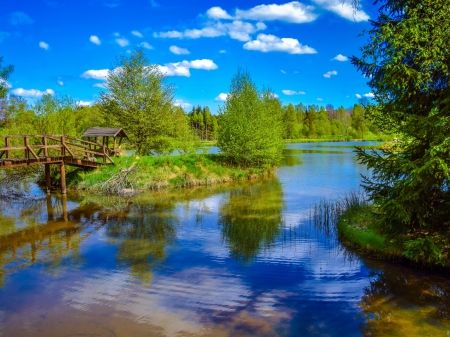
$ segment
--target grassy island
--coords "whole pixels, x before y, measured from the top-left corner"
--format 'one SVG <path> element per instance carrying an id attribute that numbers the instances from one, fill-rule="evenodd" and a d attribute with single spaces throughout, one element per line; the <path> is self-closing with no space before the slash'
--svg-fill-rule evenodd
<path id="1" fill-rule="evenodd" d="M 112 165 L 104 166 L 90 172 L 76 171 L 68 175 L 70 178 L 69 186 L 75 189 L 96 191 L 94 190 L 102 191 L 101 186 L 113 177 L 128 170 L 132 167 L 133 171 L 128 177 L 128 182 L 122 187 L 144 190 L 158 190 L 164 188 L 176 188 L 185 187 L 204 186 L 235 181 L 247 180 L 270 174 L 271 169 L 240 167 L 230 163 L 224 156 L 215 154 L 193 154 L 184 156 L 159 156 L 125 157 L 115 158 L 116 165 Z"/>

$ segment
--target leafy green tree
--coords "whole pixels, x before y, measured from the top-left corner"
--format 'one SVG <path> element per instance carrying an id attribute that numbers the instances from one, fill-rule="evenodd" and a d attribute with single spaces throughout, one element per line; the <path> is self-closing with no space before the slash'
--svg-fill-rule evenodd
<path id="1" fill-rule="evenodd" d="M 231 82 L 229 93 L 225 106 L 219 110 L 221 117 L 221 128 L 218 139 L 218 146 L 222 152 L 238 165 L 261 167 L 275 165 L 281 159 L 284 146 L 282 121 L 283 111 L 280 102 L 271 91 L 260 92 L 252 81 L 249 73 L 239 69 Z"/>
<path id="2" fill-rule="evenodd" d="M 369 84 L 375 97 L 376 106 L 369 104 L 367 114 L 382 131 L 400 133 L 400 141 L 393 148 L 382 153 L 358 151 L 358 158 L 372 169 L 373 177 L 364 179 L 364 187 L 378 207 L 381 229 L 396 238 L 405 237 L 405 256 L 416 261 L 425 260 L 438 262 L 449 254 L 450 196 L 450 70 L 450 49 L 447 44 L 450 40 L 449 17 L 450 2 L 446 0 L 431 1 L 385 0 L 379 10 L 380 14 L 377 20 L 372 22 L 372 28 L 368 33 L 369 41 L 362 49 L 362 58 L 352 57 L 351 61 L 369 80 Z"/>
<path id="3" fill-rule="evenodd" d="M 0 56 L 0 99 L 5 98 L 7 93 L 9 90 L 9 88 L 7 84 L 7 81 L 14 69 L 14 65 L 2 65 L 3 60 L 3 56 Z"/>
<path id="4" fill-rule="evenodd" d="M 286 109 L 283 120 L 284 121 L 285 135 L 284 133 L 285 138 L 290 139 L 292 139 L 296 137 L 298 133 L 298 125 L 296 112 L 294 106 L 291 104 L 289 104 Z"/>
<path id="5" fill-rule="evenodd" d="M 352 128 L 355 130 L 359 138 L 363 139 L 366 132 L 367 132 L 367 128 L 364 117 L 365 111 L 364 107 L 362 105 L 356 104 L 355 103 L 353 110 L 353 114 L 352 118 L 351 123 Z"/>
<path id="6" fill-rule="evenodd" d="M 200 139 L 196 134 L 195 130 L 190 127 L 189 117 L 185 115 L 184 111 L 179 107 L 175 107 L 174 117 L 173 121 L 174 131 L 173 137 L 175 138 L 175 148 L 179 150 L 182 155 L 188 155 L 186 154 L 196 153 L 200 146 Z"/>
<path id="7" fill-rule="evenodd" d="M 101 93 L 98 105 L 105 116 L 107 122 L 110 126 L 123 127 L 126 131 L 130 141 L 139 154 L 148 154 L 152 152 L 160 153 L 165 151 L 170 142 L 167 133 L 172 123 L 173 95 L 173 88 L 165 83 L 165 77 L 156 64 L 149 64 L 142 48 L 137 48 L 129 55 L 125 54 L 119 57 L 115 68 L 110 71 L 105 86 L 107 91 Z"/>

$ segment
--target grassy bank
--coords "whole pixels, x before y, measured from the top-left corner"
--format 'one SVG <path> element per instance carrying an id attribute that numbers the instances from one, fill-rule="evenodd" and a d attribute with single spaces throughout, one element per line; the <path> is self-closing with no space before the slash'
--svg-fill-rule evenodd
<path id="1" fill-rule="evenodd" d="M 255 168 L 243 168 L 237 167 L 229 163 L 223 156 L 209 154 L 207 155 L 170 156 L 152 157 L 154 156 L 135 157 L 122 157 L 114 159 L 116 165 L 110 165 L 104 166 L 89 172 L 77 171 L 70 175 L 68 184 L 71 188 L 82 190 L 101 191 L 101 186 L 113 177 L 120 175 L 132 168 L 127 178 L 128 182 L 123 185 L 123 188 L 131 188 L 143 190 L 158 190 L 164 188 L 173 188 L 203 186 L 229 182 L 253 179 L 270 173 L 270 170 L 266 170 Z"/>
<path id="2" fill-rule="evenodd" d="M 407 234 L 388 235 L 382 231 L 377 220 L 377 211 L 376 207 L 356 195 L 351 195 L 344 198 L 345 207 L 341 207 L 341 211 L 337 219 L 337 230 L 339 239 L 342 244 L 355 250 L 367 256 L 378 259 L 402 262 L 411 264 L 422 267 L 450 267 L 450 261 L 449 257 L 444 255 L 439 265 L 422 257 L 426 255 L 419 256 L 418 260 L 413 260 L 405 256 L 407 243 L 416 238 L 417 235 Z M 442 238 L 434 237 L 435 241 Z"/>

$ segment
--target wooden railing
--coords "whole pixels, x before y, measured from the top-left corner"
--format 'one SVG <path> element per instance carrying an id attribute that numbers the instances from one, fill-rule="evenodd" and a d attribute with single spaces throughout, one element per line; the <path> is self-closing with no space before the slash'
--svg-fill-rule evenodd
<path id="1" fill-rule="evenodd" d="M 0 136 L 0 142 L 3 140 L 4 147 L 0 147 L 0 160 L 9 160 L 21 159 L 29 161 L 40 161 L 46 158 L 59 158 L 62 160 L 69 159 L 95 162 L 99 164 L 115 164 L 111 157 L 111 150 L 105 145 L 98 143 L 75 138 L 70 136 L 58 135 L 21 135 L 19 136 Z"/>

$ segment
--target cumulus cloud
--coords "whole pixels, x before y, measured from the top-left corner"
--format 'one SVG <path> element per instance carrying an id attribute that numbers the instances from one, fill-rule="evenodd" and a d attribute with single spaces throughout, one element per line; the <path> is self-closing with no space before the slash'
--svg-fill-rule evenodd
<path id="1" fill-rule="evenodd" d="M 52 95 L 54 94 L 54 90 L 50 89 L 46 89 L 45 91 L 41 91 L 36 89 L 28 89 L 18 88 L 11 91 L 14 95 L 25 97 L 40 97 L 45 94 L 48 94 Z"/>
<path id="2" fill-rule="evenodd" d="M 222 54 L 226 53 L 226 50 L 221 50 L 218 52 Z"/>
<path id="3" fill-rule="evenodd" d="M 364 11 L 360 9 L 355 12 L 354 11 L 352 6 L 351 1 L 347 1 L 343 2 L 342 0 L 313 0 L 313 2 L 327 10 L 328 10 L 348 20 L 359 22 L 364 21 L 368 21 L 370 18 Z"/>
<path id="4" fill-rule="evenodd" d="M 221 102 L 225 102 L 227 100 L 228 96 L 228 94 L 226 93 L 220 93 L 215 99 L 215 101 Z"/>
<path id="5" fill-rule="evenodd" d="M 226 11 L 219 7 L 211 7 L 206 13 L 206 14 L 209 18 L 216 19 L 233 19 L 233 17 L 229 15 Z"/>
<path id="6" fill-rule="evenodd" d="M 63 86 L 64 84 L 64 82 L 62 80 L 58 79 L 57 83 L 58 85 Z"/>
<path id="7" fill-rule="evenodd" d="M 117 38 L 116 40 L 117 44 L 118 44 L 122 47 L 128 46 L 129 45 L 129 41 L 127 39 L 123 38 Z"/>
<path id="8" fill-rule="evenodd" d="M 272 21 L 276 20 L 294 23 L 302 23 L 314 21 L 318 16 L 314 13 L 313 14 L 314 6 L 307 6 L 297 1 L 293 1 L 288 3 L 279 5 L 275 4 L 265 5 L 259 5 L 247 10 L 236 9 L 236 17 L 246 19 L 264 21 Z"/>
<path id="9" fill-rule="evenodd" d="M 143 36 L 139 31 L 135 31 L 135 30 L 131 32 L 131 34 L 137 37 L 142 38 Z"/>
<path id="10" fill-rule="evenodd" d="M 90 42 L 91 42 L 97 45 L 100 45 L 101 43 L 100 39 L 95 35 L 90 36 L 90 40 L 89 38 Z"/>
<path id="11" fill-rule="evenodd" d="M 153 49 L 153 47 L 147 42 L 143 42 L 139 45 L 145 48 L 146 49 Z"/>
<path id="12" fill-rule="evenodd" d="M 164 65 L 160 65 L 159 68 L 160 71 L 167 76 L 178 76 L 191 77 L 190 69 L 209 70 L 214 70 L 219 68 L 212 60 L 206 59 L 200 59 L 202 60 L 185 61 L 174 63 L 168 63 Z"/>
<path id="13" fill-rule="evenodd" d="M 355 94 L 355 96 L 359 99 L 363 98 L 361 97 L 363 96 L 359 94 Z"/>
<path id="14" fill-rule="evenodd" d="M 174 104 L 175 105 L 180 107 L 184 109 L 192 107 L 192 104 L 189 103 L 181 99 L 175 99 Z"/>
<path id="15" fill-rule="evenodd" d="M 259 34 L 256 40 L 250 41 L 244 44 L 243 48 L 249 50 L 255 50 L 263 52 L 285 52 L 291 54 L 313 54 L 318 52 L 315 49 L 305 45 L 306 46 L 301 45 L 297 39 L 289 38 L 280 38 L 276 36 L 272 35 L 264 34 Z"/>
<path id="16" fill-rule="evenodd" d="M 104 80 L 105 81 L 106 80 L 109 73 L 109 70 L 107 69 L 101 69 L 99 70 L 88 70 L 81 74 L 81 77 L 88 79 Z"/>
<path id="17" fill-rule="evenodd" d="M 322 76 L 326 78 L 331 78 L 331 76 L 334 76 L 338 74 L 337 71 L 333 70 L 331 71 L 329 71 Z"/>
<path id="18" fill-rule="evenodd" d="M 96 83 L 92 86 L 95 87 L 96 87 L 104 89 L 106 88 L 105 83 Z"/>
<path id="19" fill-rule="evenodd" d="M 375 97 L 373 93 L 368 93 L 363 95 L 364 97 L 373 98 Z"/>
<path id="20" fill-rule="evenodd" d="M 343 62 L 348 60 L 349 59 L 345 56 L 341 54 L 339 54 L 332 59 L 333 60 L 339 61 Z"/>
<path id="21" fill-rule="evenodd" d="M 187 29 L 183 31 L 175 31 L 175 30 L 163 32 L 156 32 L 152 35 L 157 38 L 185 38 L 196 39 L 204 37 L 208 37 L 210 38 L 228 35 L 233 39 L 244 41 L 250 41 L 250 35 L 267 28 L 265 24 L 261 22 L 256 23 L 255 25 L 250 23 L 237 20 L 227 23 L 218 22 L 210 23 L 207 26 L 200 29 Z"/>
<path id="22" fill-rule="evenodd" d="M 286 74 L 286 71 L 285 71 L 281 69 L 280 72 L 284 74 Z"/>
<path id="23" fill-rule="evenodd" d="M 28 15 L 23 12 L 17 11 L 19 12 L 14 12 L 10 14 L 9 19 L 10 23 L 13 25 L 18 25 L 31 24 L 34 22 Z"/>
<path id="24" fill-rule="evenodd" d="M 76 102 L 77 105 L 82 107 L 87 106 L 89 106 L 94 102 L 90 101 L 83 101 L 81 100 Z"/>
<path id="25" fill-rule="evenodd" d="M 286 95 L 290 96 L 293 95 L 304 95 L 307 93 L 304 91 L 300 91 L 286 90 L 282 90 L 283 94 Z"/>
<path id="26" fill-rule="evenodd" d="M 317 101 L 323 101 L 323 98 L 317 98 Z"/>
<path id="27" fill-rule="evenodd" d="M 174 46 L 170 46 L 170 48 L 169 48 L 171 52 L 177 55 L 183 55 L 190 54 L 190 53 L 187 49 L 176 46 L 172 45 Z"/>
<path id="28" fill-rule="evenodd" d="M 48 50 L 49 46 L 46 42 L 41 41 L 40 43 L 39 41 L 39 47 L 43 49 Z"/>

